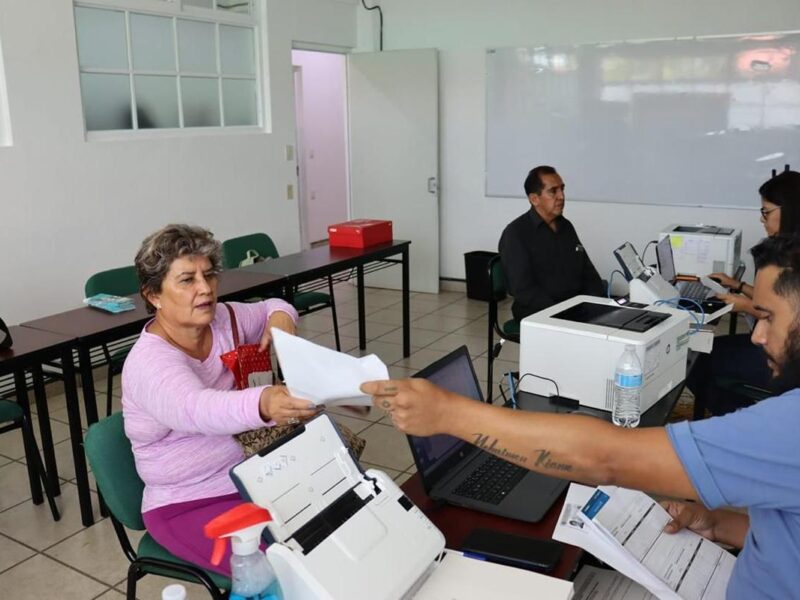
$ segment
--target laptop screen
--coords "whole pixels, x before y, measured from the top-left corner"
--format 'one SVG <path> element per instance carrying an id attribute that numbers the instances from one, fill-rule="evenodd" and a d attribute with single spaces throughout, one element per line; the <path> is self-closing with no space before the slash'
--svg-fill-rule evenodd
<path id="1" fill-rule="evenodd" d="M 448 390 L 479 401 L 483 399 L 467 348 L 463 346 L 418 373 L 416 377 L 424 378 L 435 384 Z M 436 435 L 428 437 L 408 436 L 413 448 L 418 470 L 423 478 L 429 475 L 445 462 L 467 443 L 455 437 L 447 435 Z"/>
<path id="2" fill-rule="evenodd" d="M 657 259 L 660 273 L 663 279 L 670 283 L 675 280 L 676 274 L 670 236 L 666 236 L 658 242 L 656 247 Z"/>

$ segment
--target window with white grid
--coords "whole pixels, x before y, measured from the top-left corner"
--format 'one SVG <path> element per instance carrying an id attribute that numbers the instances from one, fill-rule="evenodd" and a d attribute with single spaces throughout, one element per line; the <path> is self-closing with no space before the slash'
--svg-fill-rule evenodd
<path id="1" fill-rule="evenodd" d="M 103 0 L 96 2 L 76 2 L 74 8 L 84 119 L 87 131 L 168 129 L 261 126 L 260 75 L 258 45 L 259 35 L 253 0 Z"/>

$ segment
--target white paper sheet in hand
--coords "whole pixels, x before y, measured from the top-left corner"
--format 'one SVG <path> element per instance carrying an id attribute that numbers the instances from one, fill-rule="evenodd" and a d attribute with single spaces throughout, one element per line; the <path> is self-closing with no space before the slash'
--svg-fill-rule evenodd
<path id="1" fill-rule="evenodd" d="M 388 368 L 376 355 L 370 355 L 360 358 L 332 350 L 272 327 L 271 334 L 285 382 L 292 396 L 309 400 L 318 405 L 371 405 L 371 397 L 363 394 L 360 390 L 360 385 L 367 381 L 389 379 Z"/>

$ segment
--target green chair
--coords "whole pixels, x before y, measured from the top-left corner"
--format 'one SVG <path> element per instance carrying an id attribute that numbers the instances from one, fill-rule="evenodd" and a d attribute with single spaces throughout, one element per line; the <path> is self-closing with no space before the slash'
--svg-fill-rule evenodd
<path id="1" fill-rule="evenodd" d="M 43 503 L 42 492 L 43 487 L 54 521 L 60 521 L 60 514 L 55 503 L 55 490 L 51 488 L 50 480 L 45 470 L 33 432 L 28 412 L 19 404 L 10 400 L 0 398 L 0 434 L 16 429 L 21 429 L 23 440 L 31 493 L 34 504 L 39 504 Z"/>
<path id="2" fill-rule="evenodd" d="M 89 297 L 99 293 L 103 293 L 122 296 L 129 296 L 136 295 L 139 290 L 139 283 L 137 274 L 134 266 L 127 266 L 99 272 L 91 276 L 85 283 L 85 296 Z M 121 374 L 124 362 L 133 345 L 134 340 L 127 340 L 121 344 L 116 344 L 112 350 L 105 344 L 101 346 L 102 351 L 108 368 L 107 373 L 107 389 L 106 396 L 107 400 L 106 415 L 110 415 L 112 408 L 112 399 L 113 379 L 115 375 Z"/>
<path id="3" fill-rule="evenodd" d="M 136 599 L 136 586 L 139 579 L 148 574 L 202 583 L 213 599 L 226 599 L 231 586 L 230 579 L 182 560 L 161 546 L 146 532 L 141 539 L 135 552 L 124 528 L 143 532 L 146 528 L 142 518 L 141 507 L 144 485 L 136 470 L 131 445 L 124 431 L 123 413 L 116 413 L 92 425 L 86 434 L 84 444 L 86 453 L 99 490 L 110 512 L 110 518 L 123 551 L 130 563 L 127 580 L 127 599 L 132 600 Z"/>
<path id="4" fill-rule="evenodd" d="M 223 255 L 223 268 L 228 269 L 238 268 L 243 260 L 254 254 L 261 259 L 279 258 L 279 254 L 273 240 L 265 233 L 255 233 L 234 238 L 224 241 L 222 245 Z M 307 314 L 330 307 L 332 316 L 335 340 L 337 350 L 341 350 L 336 309 L 334 296 L 332 276 L 327 276 L 328 293 L 313 291 L 293 291 L 293 304 L 300 314 Z"/>
<path id="5" fill-rule="evenodd" d="M 490 260 L 488 264 L 488 273 L 490 294 L 488 316 L 488 347 L 487 388 L 486 401 L 492 403 L 493 363 L 497 358 L 502 348 L 503 341 L 509 341 L 519 344 L 520 340 L 520 323 L 513 319 L 507 320 L 501 325 L 498 320 L 498 301 L 506 297 L 507 289 L 499 254 Z M 501 339 L 495 344 L 495 334 Z"/>

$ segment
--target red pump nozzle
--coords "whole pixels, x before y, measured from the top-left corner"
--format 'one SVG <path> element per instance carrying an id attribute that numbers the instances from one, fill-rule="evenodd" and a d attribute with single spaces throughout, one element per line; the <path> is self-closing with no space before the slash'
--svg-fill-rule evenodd
<path id="1" fill-rule="evenodd" d="M 250 528 L 256 528 L 249 534 L 258 537 L 265 524 L 271 520 L 271 515 L 267 510 L 251 503 L 244 503 L 216 517 L 204 526 L 204 532 L 205 536 L 214 540 L 214 544 L 211 559 L 212 565 L 217 565 L 221 562 L 226 546 L 226 538 L 231 537 Z"/>

